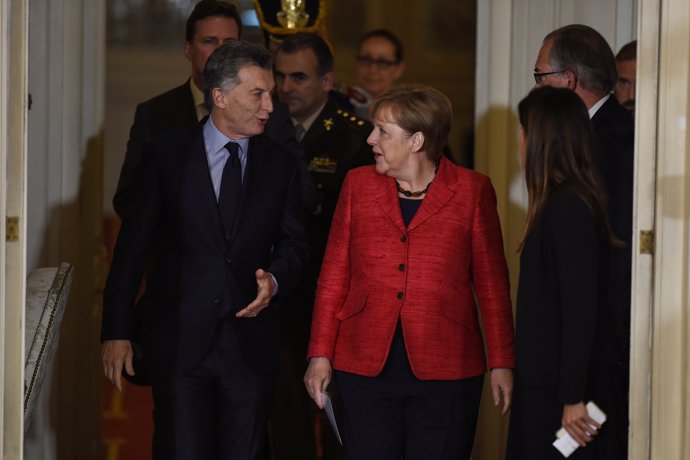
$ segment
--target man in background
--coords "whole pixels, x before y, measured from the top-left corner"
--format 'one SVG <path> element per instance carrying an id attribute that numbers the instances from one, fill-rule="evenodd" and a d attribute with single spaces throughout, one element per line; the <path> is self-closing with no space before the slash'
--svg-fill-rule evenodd
<path id="1" fill-rule="evenodd" d="M 142 103 L 137 106 L 124 160 L 113 202 L 114 209 L 121 219 L 126 215 L 133 199 L 132 193 L 135 172 L 141 161 L 142 148 L 145 142 L 165 133 L 193 126 L 208 114 L 203 102 L 203 86 L 201 77 L 206 61 L 211 53 L 223 43 L 240 38 L 242 24 L 239 11 L 234 4 L 218 0 L 201 0 L 195 6 L 186 22 L 184 54 L 191 65 L 191 77 L 183 84 Z"/>
<path id="2" fill-rule="evenodd" d="M 615 97 L 622 106 L 634 113 L 635 108 L 636 74 L 637 40 L 625 44 L 616 55 L 616 66 L 618 76 L 614 90 Z"/>
<path id="3" fill-rule="evenodd" d="M 316 407 L 305 392 L 302 380 L 306 367 L 306 355 L 316 283 L 339 193 L 346 173 L 354 167 L 373 163 L 373 154 L 366 140 L 372 129 L 370 124 L 351 113 L 340 105 L 340 98 L 332 93 L 335 80 L 331 50 L 325 40 L 317 34 L 304 32 L 289 36 L 280 43 L 276 56 L 275 72 L 277 93 L 280 100 L 287 105 L 297 138 L 304 149 L 309 171 L 318 192 L 318 200 L 315 206 L 307 210 L 307 235 L 311 250 L 311 257 L 303 281 L 282 311 L 283 363 L 278 381 L 276 402 L 271 424 L 274 459 L 295 458 L 307 460 L 316 458 L 316 446 L 314 438 L 314 416 Z M 324 447 L 326 458 L 339 458 L 340 453 L 329 426 L 325 424 L 321 426 L 325 437 Z"/>

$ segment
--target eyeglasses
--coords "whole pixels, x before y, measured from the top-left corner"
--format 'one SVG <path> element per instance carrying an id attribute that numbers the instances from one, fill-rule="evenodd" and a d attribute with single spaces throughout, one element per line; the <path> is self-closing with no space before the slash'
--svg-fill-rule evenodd
<path id="1" fill-rule="evenodd" d="M 375 59 L 370 56 L 357 55 L 356 58 L 357 63 L 367 67 L 374 65 L 380 70 L 385 70 L 393 66 L 398 64 L 398 61 L 392 61 L 380 58 L 381 59 Z"/>
<path id="2" fill-rule="evenodd" d="M 542 84 L 544 78 L 550 75 L 560 74 L 566 72 L 566 70 L 561 70 L 559 71 L 545 72 L 537 73 L 539 72 L 534 72 L 533 74 L 536 84 Z"/>

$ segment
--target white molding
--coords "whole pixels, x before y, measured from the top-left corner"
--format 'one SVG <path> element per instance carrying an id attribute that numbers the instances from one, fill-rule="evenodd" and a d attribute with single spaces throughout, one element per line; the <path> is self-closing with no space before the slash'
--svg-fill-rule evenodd
<path id="1" fill-rule="evenodd" d="M 688 394 L 688 357 L 690 349 L 688 341 L 688 277 L 690 272 L 688 268 L 690 203 L 690 164 L 688 160 L 689 145 L 687 125 L 690 114 L 690 66 L 688 57 L 690 52 L 690 32 L 687 26 L 690 19 L 690 4 L 685 0 L 663 0 L 659 16 L 659 43 L 658 118 L 656 178 L 656 249 L 654 265 L 654 302 L 652 327 L 651 396 L 651 424 L 650 447 L 651 459 L 687 459 L 688 410 L 690 406 Z"/>
<path id="2" fill-rule="evenodd" d="M 0 196 L 0 208 L 3 221 L 0 244 L 0 357 L 0 404 L 2 412 L 0 444 L 3 458 L 23 458 L 24 333 L 25 278 L 26 242 L 26 158 L 27 130 L 26 104 L 28 61 L 28 0 L 10 0 L 1 2 L 0 9 L 0 134 L 0 166 L 2 189 Z M 18 241 L 5 241 L 5 216 L 16 216 L 19 220 Z"/>
<path id="3" fill-rule="evenodd" d="M 651 409 L 652 319 L 654 308 L 654 256 L 640 254 L 639 231 L 644 230 L 653 230 L 655 226 L 655 199 L 657 134 L 659 62 L 659 19 L 662 0 L 641 0 L 638 10 L 639 24 L 636 109 L 636 138 L 633 243 L 632 269 L 630 393 L 629 459 L 634 460 L 645 460 L 650 458 Z"/>

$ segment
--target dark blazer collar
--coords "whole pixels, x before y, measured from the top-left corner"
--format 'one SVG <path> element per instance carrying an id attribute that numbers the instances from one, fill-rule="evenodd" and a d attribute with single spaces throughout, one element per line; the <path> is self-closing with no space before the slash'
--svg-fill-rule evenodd
<path id="1" fill-rule="evenodd" d="M 423 201 L 406 230 L 410 231 L 421 224 L 440 211 L 453 196 L 456 192 L 451 188 L 457 180 L 455 168 L 445 157 L 441 157 L 437 173 Z M 383 211 L 401 231 L 405 231 L 395 180 L 387 176 L 377 174 L 374 194 Z"/>

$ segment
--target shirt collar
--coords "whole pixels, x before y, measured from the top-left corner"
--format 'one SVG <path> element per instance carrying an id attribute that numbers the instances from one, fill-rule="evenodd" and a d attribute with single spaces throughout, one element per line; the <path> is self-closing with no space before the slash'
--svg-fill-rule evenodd
<path id="1" fill-rule="evenodd" d="M 601 99 L 596 103 L 588 110 L 590 119 L 594 118 L 593 117 L 596 113 L 604 104 L 611 96 L 611 92 Z"/>
<path id="2" fill-rule="evenodd" d="M 197 106 L 204 103 L 204 95 L 203 91 L 199 88 L 197 86 L 194 82 L 193 78 L 189 78 L 189 84 L 192 95 L 193 101 L 195 106 Z"/>
<path id="3" fill-rule="evenodd" d="M 310 116 L 301 122 L 291 117 L 291 120 L 294 126 L 297 126 L 297 124 L 301 124 L 306 132 L 308 131 L 316 119 L 320 114 L 324 108 L 328 101 L 326 98 L 326 101 Z"/>
<path id="4" fill-rule="evenodd" d="M 211 117 L 209 117 L 204 125 L 203 130 L 204 139 L 206 150 L 208 155 L 213 156 L 225 152 L 225 145 L 231 141 L 236 142 L 239 146 L 239 156 L 241 160 L 245 160 L 248 150 L 249 138 L 235 139 L 230 138 L 221 132 L 214 124 Z"/>

